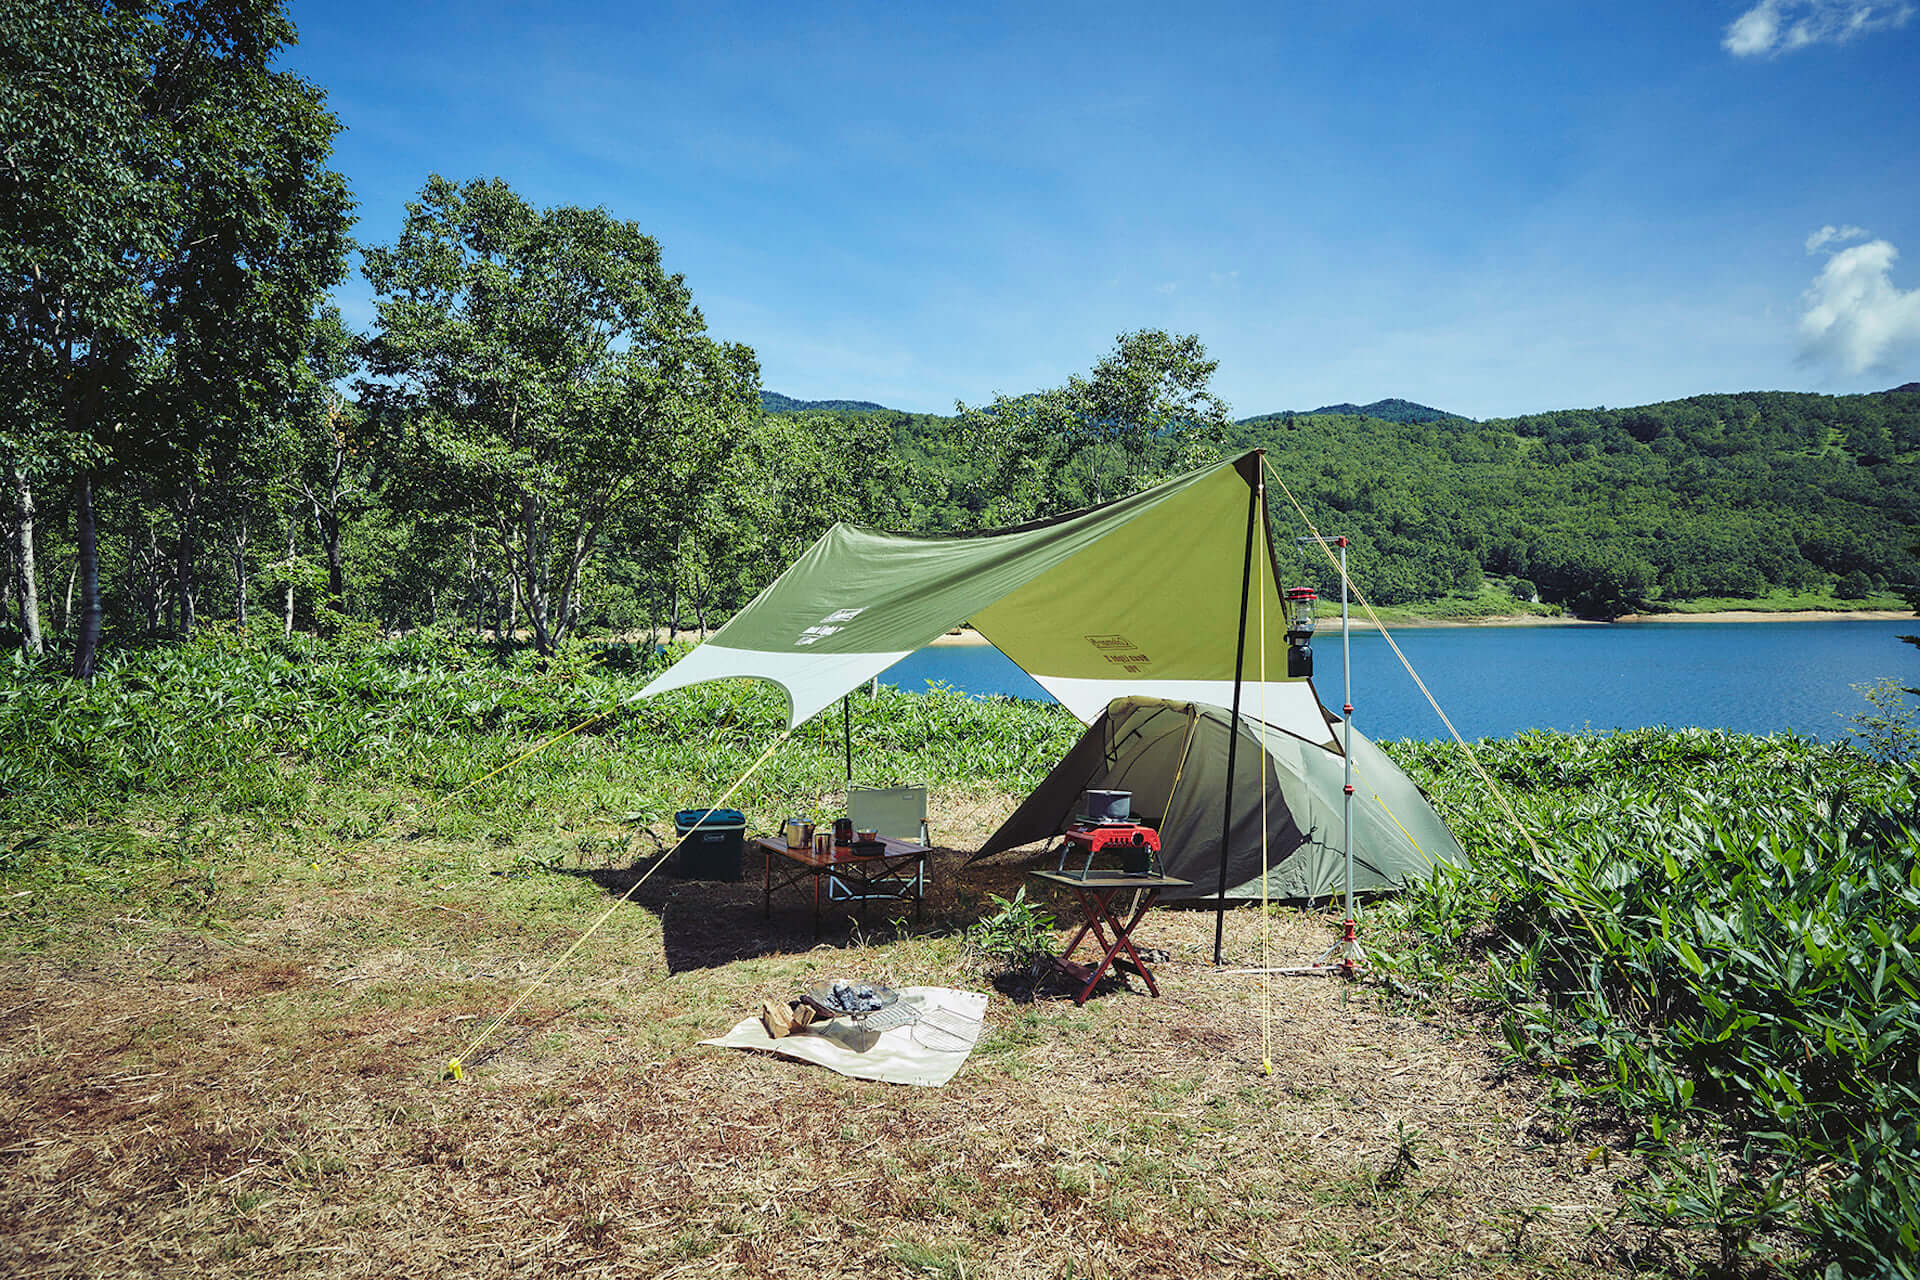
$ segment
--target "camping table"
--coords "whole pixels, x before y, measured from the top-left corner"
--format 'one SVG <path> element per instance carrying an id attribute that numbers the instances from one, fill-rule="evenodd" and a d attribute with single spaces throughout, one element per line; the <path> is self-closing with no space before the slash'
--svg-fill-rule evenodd
<path id="1" fill-rule="evenodd" d="M 916 920 L 920 920 L 928 847 L 882 836 L 883 853 L 858 855 L 841 848 L 823 856 L 812 848 L 788 849 L 784 837 L 756 837 L 753 842 L 763 853 L 765 905 L 763 914 L 770 919 L 772 891 L 812 880 L 815 938 L 820 934 L 821 883 L 826 881 L 829 901 L 859 901 L 862 914 L 869 899 L 913 900 Z"/>
<path id="2" fill-rule="evenodd" d="M 1086 877 L 1059 871 L 1033 871 L 1028 874 L 1052 886 L 1067 888 L 1077 900 L 1085 920 L 1054 964 L 1084 984 L 1074 999 L 1081 1006 L 1123 950 L 1154 996 L 1160 995 L 1152 975 L 1131 942 L 1131 933 L 1165 889 L 1189 887 L 1192 881 L 1165 876 L 1092 873 Z M 1104 952 L 1099 964 L 1091 966 L 1070 961 L 1071 955 L 1090 932 Z M 1124 924 L 1112 909 L 1113 898 L 1126 891 L 1145 891 Z M 1107 938 L 1106 928 L 1113 929 L 1112 941 Z"/>

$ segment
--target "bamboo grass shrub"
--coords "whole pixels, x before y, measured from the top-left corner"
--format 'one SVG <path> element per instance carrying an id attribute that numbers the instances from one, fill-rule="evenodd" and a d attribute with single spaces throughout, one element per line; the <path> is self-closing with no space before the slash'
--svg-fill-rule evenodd
<path id="1" fill-rule="evenodd" d="M 0 820 L 25 829 L 107 818 L 138 804 L 285 817 L 328 803 L 315 792 L 346 783 L 400 785 L 443 818 L 531 809 L 561 801 L 662 814 L 723 791 L 785 727 L 785 702 L 778 688 L 754 681 L 721 682 L 638 702 L 631 700 L 671 654 L 636 657 L 631 647 L 570 646 L 548 661 L 434 632 L 365 645 L 237 636 L 208 629 L 191 642 L 116 653 L 91 684 L 17 658 L 0 665 Z M 1029 788 L 1075 740 L 1080 727 L 1059 707 L 1003 698 L 973 699 L 943 687 L 916 694 L 884 688 L 851 699 L 856 772 L 861 782 Z M 840 717 L 830 712 L 799 730 L 733 802 L 776 821 L 784 807 L 844 786 Z M 490 778 L 486 776 L 529 748 L 591 720 L 581 732 Z"/>
<path id="2" fill-rule="evenodd" d="M 1920 794 L 1913 770 L 1790 736 L 1760 738 L 1686 730 L 1571 736 L 1533 734 L 1476 748 L 1528 815 L 1540 852 L 1519 839 L 1447 747 L 1397 743 L 1393 751 L 1431 791 L 1478 857 L 1471 871 L 1441 878 L 1382 910 L 1401 963 L 1458 976 L 1463 989 L 1495 1010 L 1514 1054 L 1618 1106 L 1637 1122 L 1651 1175 L 1633 1194 L 1638 1209 L 1660 1221 L 1714 1233 L 1731 1268 L 1786 1237 L 1800 1242 L 1806 1265 L 1833 1275 L 1920 1275 L 1920 894 Z"/>

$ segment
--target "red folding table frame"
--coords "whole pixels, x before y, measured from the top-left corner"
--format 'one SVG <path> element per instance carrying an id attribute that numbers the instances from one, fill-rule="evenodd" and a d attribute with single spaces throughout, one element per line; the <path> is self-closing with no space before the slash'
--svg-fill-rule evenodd
<path id="1" fill-rule="evenodd" d="M 1146 984 L 1151 995 L 1160 995 L 1151 972 L 1134 947 L 1131 935 L 1165 889 L 1190 887 L 1191 881 L 1172 877 L 1095 872 L 1086 876 L 1056 871 L 1032 871 L 1029 875 L 1050 885 L 1066 889 L 1074 896 L 1085 920 L 1054 963 L 1083 985 L 1075 997 L 1076 1006 L 1083 1004 L 1123 951 Z M 1089 966 L 1069 959 L 1089 933 L 1104 952 L 1098 964 Z M 1120 893 L 1137 891 L 1143 894 L 1124 923 L 1113 909 L 1113 901 Z"/>

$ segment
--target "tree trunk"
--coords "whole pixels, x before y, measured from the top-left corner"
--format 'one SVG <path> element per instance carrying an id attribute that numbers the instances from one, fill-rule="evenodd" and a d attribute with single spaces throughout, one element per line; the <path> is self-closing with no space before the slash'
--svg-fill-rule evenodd
<path id="1" fill-rule="evenodd" d="M 146 524 L 147 544 L 146 548 L 134 547 L 129 563 L 137 568 L 137 580 L 141 587 L 146 619 L 146 634 L 151 637 L 160 633 L 163 607 L 162 600 L 164 555 L 159 548 L 150 518 Z"/>
<path id="2" fill-rule="evenodd" d="M 0 569 L 0 579 L 4 580 L 0 588 L 0 626 L 10 626 L 14 617 L 18 615 L 18 575 L 16 571 L 17 557 L 14 552 L 12 530 L 14 521 L 9 517 L 9 535 L 6 541 L 5 562 L 4 569 Z"/>
<path id="3" fill-rule="evenodd" d="M 71 636 L 74 632 L 73 609 L 73 597 L 78 576 L 80 563 L 77 553 L 70 567 L 65 592 L 61 620 L 61 632 Z"/>
<path id="4" fill-rule="evenodd" d="M 243 629 L 247 624 L 247 593 L 248 585 L 246 572 L 245 553 L 249 540 L 246 519 L 242 516 L 237 522 L 229 542 L 235 582 L 236 602 L 236 626 Z"/>
<path id="5" fill-rule="evenodd" d="M 96 669 L 102 622 L 102 606 L 99 587 L 99 568 L 93 497 L 93 472 L 82 469 L 76 487 L 76 527 L 78 547 L 76 574 L 81 581 L 82 613 L 75 646 L 73 674 L 76 678 L 91 679 Z"/>
<path id="6" fill-rule="evenodd" d="M 17 568 L 18 598 L 24 651 L 36 656 L 44 652 L 40 622 L 34 544 L 35 509 L 30 479 L 24 468 L 16 466 L 12 469 L 16 493 L 16 507 L 13 528 L 13 552 Z"/>
<path id="7" fill-rule="evenodd" d="M 287 532 L 286 551 L 287 579 L 284 590 L 284 635 L 290 640 L 294 630 L 295 602 L 295 589 L 292 571 L 297 549 L 296 544 L 297 524 L 291 517 L 286 520 Z"/>
<path id="8" fill-rule="evenodd" d="M 189 487 L 176 505 L 178 529 L 175 560 L 175 588 L 178 604 L 179 636 L 183 639 L 190 637 L 195 627 L 196 619 L 193 586 L 193 563 L 195 548 L 197 493 Z"/>
<path id="9" fill-rule="evenodd" d="M 329 502 L 323 505 L 317 497 L 310 497 L 315 526 L 323 547 L 328 573 L 328 605 L 336 611 L 344 612 L 344 578 L 341 527 L 342 522 L 338 508 L 339 495 L 337 483 Z"/>
<path id="10" fill-rule="evenodd" d="M 522 517 L 524 541 L 523 570 L 526 584 L 528 612 L 537 653 L 550 657 L 554 649 L 549 595 L 545 569 L 545 553 L 541 507 L 537 498 L 529 495 L 522 498 Z"/>

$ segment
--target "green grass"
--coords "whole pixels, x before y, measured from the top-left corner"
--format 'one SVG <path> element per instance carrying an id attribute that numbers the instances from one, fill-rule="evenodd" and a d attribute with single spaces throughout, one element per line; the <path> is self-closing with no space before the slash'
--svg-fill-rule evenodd
<path id="1" fill-rule="evenodd" d="M 1756 597 L 1716 597 L 1650 602 L 1648 612 L 1688 614 L 1727 612 L 1845 612 L 1866 610 L 1912 612 L 1902 596 L 1879 592 L 1863 599 L 1843 599 L 1826 592 L 1778 590 Z M 1390 625 L 1418 625 L 1423 622 L 1482 620 L 1500 618 L 1555 618 L 1568 616 L 1560 605 L 1527 603 L 1516 599 L 1501 580 L 1489 579 L 1474 596 L 1454 595 L 1420 603 L 1381 607 L 1375 611 Z M 1329 617 L 1337 628 L 1339 602 L 1321 602 L 1323 629 Z M 1353 608 L 1355 619 L 1364 619 L 1364 611 L 1356 603 Z"/>
<path id="2" fill-rule="evenodd" d="M 1471 621 L 1513 618 L 1558 618 L 1566 615 L 1561 605 L 1535 603 L 1515 597 L 1507 579 L 1489 578 L 1472 595 L 1452 594 L 1432 601 L 1375 607 L 1375 612 L 1389 625 L 1413 625 L 1436 621 Z M 1318 602 L 1322 632 L 1336 635 L 1339 623 L 1339 601 L 1337 597 Z M 1349 606 L 1356 621 L 1365 621 L 1368 616 L 1357 600 Z"/>
<path id="3" fill-rule="evenodd" d="M 1654 606 L 1658 611 L 1680 613 L 1735 612 L 1812 612 L 1889 611 L 1912 612 L 1903 596 L 1888 592 L 1875 593 L 1861 599 L 1843 599 L 1826 592 L 1796 591 L 1779 589 L 1758 597 L 1706 597 L 1686 600 L 1660 601 Z"/>
<path id="4" fill-rule="evenodd" d="M 198 981 L 219 947 L 245 951 L 256 1012 L 224 1057 L 327 1054 L 342 1071 L 388 1072 L 414 1021 L 491 1015 L 526 977 L 523 958 L 560 952 L 607 898 L 593 880 L 548 871 L 622 867 L 671 836 L 673 810 L 714 798 L 780 731 L 779 695 L 753 683 L 707 687 L 635 705 L 486 782 L 482 777 L 548 737 L 627 700 L 648 676 L 576 653 L 546 667 L 426 637 L 358 652 L 213 638 L 122 656 L 91 686 L 15 661 L 0 683 L 0 921 L 13 959 L 160 983 Z M 1790 736 L 1650 730 L 1604 735 L 1527 734 L 1476 748 L 1540 845 L 1522 840 L 1455 746 L 1389 744 L 1477 860 L 1369 913 L 1371 943 L 1391 977 L 1390 1004 L 1468 1008 L 1497 1021 L 1514 1062 L 1548 1083 L 1540 1120 L 1563 1144 L 1593 1120 L 1616 1116 L 1631 1129 L 1645 1175 L 1629 1187 L 1629 1209 L 1661 1228 L 1713 1239 L 1729 1269 L 1757 1266 L 1782 1249 L 1801 1267 L 1857 1273 L 1920 1252 L 1920 785 L 1913 770 Z M 1015 794 L 1038 780 L 1080 732 L 1060 709 L 938 692 L 855 698 L 856 770 L 862 778 Z M 1194 1198 L 1197 1216 L 1256 1222 L 1265 1202 L 1179 1153 L 1269 1115 L 1278 1093 L 1199 1096 L 1171 1078 L 1147 1085 L 1153 1124 L 1100 1117 L 1078 1145 L 1090 1154 L 1022 1187 L 1122 1222 L 1150 1196 Z M 591 1077 L 610 1036 L 641 1061 L 667 1060 L 750 1001 L 793 987 L 815 962 L 807 952 L 734 961 L 721 982 L 683 976 L 641 1017 L 626 989 L 591 987 L 528 1006 L 527 1049 L 555 1074 Z M 1015 1008 L 983 1038 L 974 1060 L 1007 1088 L 1037 1090 L 1057 1057 L 1116 1036 L 1124 1005 Z M 844 772 L 837 724 L 803 731 L 735 801 L 757 828 L 829 804 Z M 1416 1170 L 1422 1139 L 1411 1131 L 1315 1192 L 1390 1220 L 1442 1214 Z M 888 1152 L 955 1219 L 986 1232 L 1021 1215 L 1012 1199 L 966 1182 L 980 1170 L 922 1168 L 910 1143 Z M 594 942 L 594 965 L 664 983 L 660 916 L 619 912 Z M 953 934 L 902 938 L 860 952 L 903 982 L 935 979 L 963 967 L 969 944 Z M 115 1072 L 158 1070 L 182 1053 L 181 1012 L 113 1042 Z M 884 1243 L 899 1269 L 932 1275 L 974 1271 L 974 1260 L 942 1237 L 903 1236 Z M 303 1185 L 340 1176 L 326 1147 L 305 1147 L 287 1177 Z M 1538 1227 L 1523 1214 L 1510 1224 L 1511 1259 L 1533 1259 Z M 1137 1164 L 1098 1154 L 1132 1144 L 1152 1153 Z M 669 1236 L 669 1256 L 703 1257 Z M 237 1223 L 233 1248 L 260 1247 Z"/>

